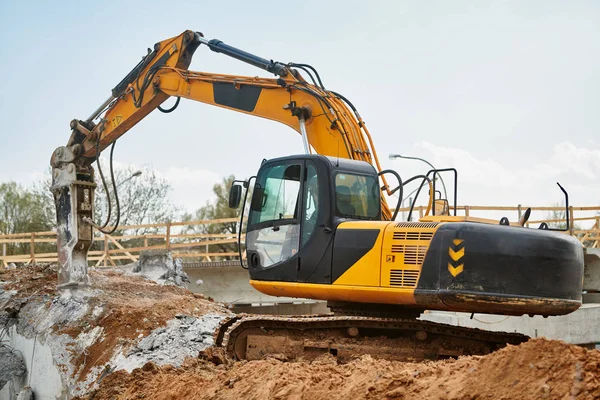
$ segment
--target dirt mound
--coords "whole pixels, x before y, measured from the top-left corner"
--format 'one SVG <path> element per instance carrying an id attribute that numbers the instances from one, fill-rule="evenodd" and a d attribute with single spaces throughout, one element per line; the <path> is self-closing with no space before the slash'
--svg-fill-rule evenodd
<path id="1" fill-rule="evenodd" d="M 463 357 L 459 359 L 420 363 L 407 363 L 376 360 L 367 356 L 339 366 L 333 358 L 325 357 L 310 363 L 297 362 L 286 363 L 271 359 L 217 366 L 205 360 L 189 359 L 180 369 L 169 366 L 158 367 L 149 363 L 129 374 L 122 371 L 109 375 L 98 389 L 87 398 L 96 400 L 145 398 L 162 399 L 305 399 L 325 400 L 346 399 L 409 399 L 413 398 L 438 399 L 600 399 L 600 352 L 545 339 L 533 339 L 518 346 L 509 346 L 490 355 L 478 357 Z"/>
<path id="2" fill-rule="evenodd" d="M 178 366 L 189 356 L 196 356 L 203 349 L 213 344 L 214 329 L 222 318 L 231 312 L 219 304 L 175 285 L 160 285 L 151 280 L 116 269 L 89 271 L 91 286 L 73 291 L 56 292 L 57 270 L 56 265 L 41 265 L 12 269 L 0 269 L 0 329 L 40 341 L 51 347 L 54 364 L 59 368 L 63 385 L 72 393 L 86 393 L 90 386 L 102 380 L 108 373 L 121 369 L 130 371 L 151 361 L 161 364 L 168 363 Z"/>

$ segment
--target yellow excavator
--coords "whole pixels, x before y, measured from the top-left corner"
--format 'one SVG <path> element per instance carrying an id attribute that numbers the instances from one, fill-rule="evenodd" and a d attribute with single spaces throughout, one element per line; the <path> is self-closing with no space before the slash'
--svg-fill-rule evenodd
<path id="1" fill-rule="evenodd" d="M 93 163 L 108 146 L 112 146 L 110 160 L 117 139 L 155 109 L 171 113 L 183 98 L 277 121 L 301 134 L 304 153 L 264 161 L 255 176 L 232 185 L 229 202 L 232 208 L 238 208 L 245 188 L 240 218 L 245 224 L 246 266 L 252 287 L 268 295 L 326 300 L 332 314 L 288 316 L 237 315 L 223 322 L 216 335 L 216 343 L 236 359 L 257 359 L 270 354 L 289 359 L 315 357 L 327 352 L 343 360 L 365 353 L 389 359 L 431 359 L 468 354 L 485 354 L 508 344 L 518 344 L 529 338 L 515 333 L 485 331 L 430 322 L 417 318 L 425 309 L 512 315 L 564 315 L 581 306 L 583 267 L 583 247 L 576 239 L 542 225 L 537 229 L 523 227 L 529 213 L 517 222 L 456 216 L 456 169 L 435 170 L 404 180 L 394 171 L 381 168 L 370 133 L 354 105 L 339 93 L 326 89 L 316 69 L 307 64 L 273 62 L 189 30 L 156 44 L 112 91 L 111 96 L 85 120 L 71 120 L 71 135 L 67 144 L 55 150 L 51 158 L 52 189 L 56 201 L 59 263 L 58 288 L 71 289 L 89 284 L 87 274 L 87 253 L 92 243 L 94 229 L 109 233 L 118 225 L 119 207 L 117 198 L 117 221 L 110 229 L 93 221 L 94 173 Z M 200 45 L 275 74 L 274 78 L 225 75 L 187 70 L 195 51 Z M 396 221 L 399 206 L 389 207 L 383 194 L 403 196 L 404 185 L 416 181 L 429 190 L 428 213 L 417 222 Z M 436 199 L 435 178 L 442 173 L 454 174 L 454 205 L 449 207 L 447 199 Z M 160 105 L 171 96 L 177 98 L 174 106 L 166 110 Z M 243 214 L 249 201 L 248 216 Z"/>

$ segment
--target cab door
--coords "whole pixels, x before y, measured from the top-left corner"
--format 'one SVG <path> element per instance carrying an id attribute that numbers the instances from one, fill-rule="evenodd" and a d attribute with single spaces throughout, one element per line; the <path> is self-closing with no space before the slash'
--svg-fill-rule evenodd
<path id="1" fill-rule="evenodd" d="M 331 242 L 332 237 L 328 170 L 318 156 L 308 156 L 304 158 L 287 158 L 269 161 L 262 166 L 258 174 L 252 197 L 246 239 L 246 245 L 249 271 L 252 279 L 274 281 L 324 283 L 331 283 Z"/>
<path id="2" fill-rule="evenodd" d="M 295 281 L 297 276 L 296 260 L 300 245 L 302 185 L 304 173 L 304 160 L 289 159 L 275 163 L 265 163 L 258 174 L 251 201 L 246 240 L 248 263 L 252 278 L 268 280 Z"/>

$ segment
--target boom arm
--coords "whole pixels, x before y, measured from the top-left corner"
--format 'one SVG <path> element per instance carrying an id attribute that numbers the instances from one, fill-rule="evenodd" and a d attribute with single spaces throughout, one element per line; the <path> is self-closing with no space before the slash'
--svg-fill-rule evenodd
<path id="1" fill-rule="evenodd" d="M 75 120 L 71 122 L 72 133 L 67 146 L 58 148 L 52 156 L 53 178 L 52 188 L 57 206 L 59 269 L 59 285 L 69 286 L 87 283 L 87 252 L 93 238 L 92 227 L 92 212 L 94 185 L 92 164 L 100 153 L 171 96 L 181 97 L 280 122 L 302 134 L 307 152 L 309 143 L 318 154 L 367 161 L 381 170 L 369 132 L 355 108 L 339 94 L 326 90 L 320 82 L 311 84 L 304 79 L 296 68 L 304 69 L 310 76 L 306 64 L 283 64 L 263 59 L 215 40 L 205 40 L 200 32 L 186 31 L 180 35 L 158 43 L 142 60 L 112 91 L 112 96 L 85 121 Z M 194 72 L 187 70 L 194 52 L 200 44 L 204 44 L 214 51 L 220 52 L 276 74 L 280 78 L 262 78 Z M 392 214 L 382 197 L 383 218 L 390 219 Z M 384 188 L 390 192 L 384 179 Z"/>

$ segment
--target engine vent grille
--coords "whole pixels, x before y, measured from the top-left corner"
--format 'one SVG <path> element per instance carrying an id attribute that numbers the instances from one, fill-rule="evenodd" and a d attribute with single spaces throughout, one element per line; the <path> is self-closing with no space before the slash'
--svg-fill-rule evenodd
<path id="1" fill-rule="evenodd" d="M 398 287 L 415 288 L 417 284 L 418 279 L 419 271 L 415 270 L 402 270 L 394 269 L 390 271 L 390 286 Z"/>
<path id="2" fill-rule="evenodd" d="M 392 245 L 391 252 L 394 253 L 404 253 L 404 264 L 420 265 L 423 261 L 427 250 L 427 246 L 405 245 Z"/>
<path id="3" fill-rule="evenodd" d="M 395 227 L 400 228 L 435 228 L 440 223 L 434 222 L 400 222 L 395 225 Z"/>
<path id="4" fill-rule="evenodd" d="M 414 232 L 400 231 L 396 231 L 398 232 L 393 232 L 393 239 L 396 240 L 424 240 L 428 241 L 432 239 L 433 233 L 434 232 Z"/>

